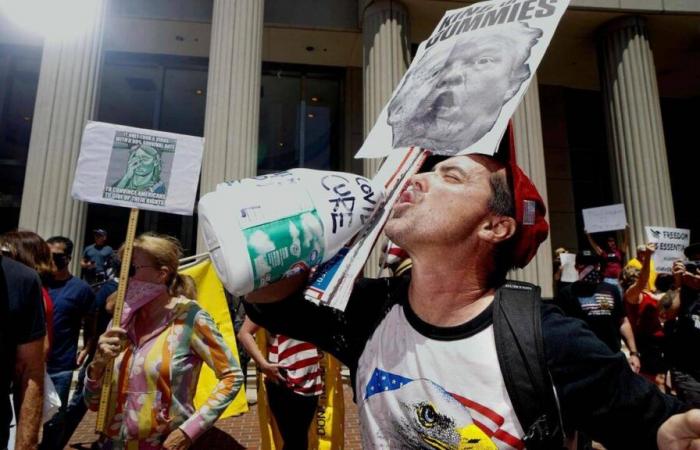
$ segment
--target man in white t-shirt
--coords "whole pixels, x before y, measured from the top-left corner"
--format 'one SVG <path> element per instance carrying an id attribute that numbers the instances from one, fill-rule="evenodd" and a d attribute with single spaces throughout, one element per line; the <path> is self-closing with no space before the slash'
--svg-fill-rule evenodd
<path id="1" fill-rule="evenodd" d="M 435 166 L 434 170 L 413 176 L 385 228 L 387 236 L 409 254 L 413 263 L 411 278 L 358 280 L 345 312 L 304 301 L 300 292 L 305 277 L 289 278 L 248 295 L 246 306 L 249 317 L 269 330 L 311 342 L 332 353 L 350 367 L 365 448 L 496 449 L 525 449 L 525 429 L 514 409 L 511 389 L 504 380 L 504 373 L 494 337 L 494 305 L 509 293 L 504 287 L 506 274 L 512 267 L 525 267 L 548 234 L 544 204 L 533 184 L 515 164 L 480 154 L 448 158 Z M 632 372 L 622 354 L 614 354 L 582 321 L 566 317 L 554 306 L 541 305 L 541 331 L 546 363 L 558 396 L 565 430 L 582 430 L 610 450 L 634 448 L 699 448 L 700 432 L 700 410 L 681 414 L 685 407 Z"/>

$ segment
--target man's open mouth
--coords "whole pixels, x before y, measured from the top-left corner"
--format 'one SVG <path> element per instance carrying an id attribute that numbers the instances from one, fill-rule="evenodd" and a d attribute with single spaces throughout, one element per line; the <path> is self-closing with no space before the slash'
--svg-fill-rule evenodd
<path id="1" fill-rule="evenodd" d="M 455 101 L 452 92 L 447 91 L 438 95 L 432 103 L 431 108 L 433 111 L 437 110 L 453 108 L 455 105 Z"/>

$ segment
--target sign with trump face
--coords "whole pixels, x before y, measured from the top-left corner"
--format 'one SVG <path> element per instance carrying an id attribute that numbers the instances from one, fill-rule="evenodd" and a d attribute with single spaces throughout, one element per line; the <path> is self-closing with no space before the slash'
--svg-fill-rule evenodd
<path id="1" fill-rule="evenodd" d="M 382 112 L 356 157 L 363 158 L 386 156 L 393 148 L 420 147 L 439 154 L 450 155 L 472 153 L 493 154 L 497 148 L 508 122 L 518 105 L 543 56 L 561 17 L 570 0 L 491 0 L 447 12 L 429 38 L 421 44 L 414 60 Z"/>

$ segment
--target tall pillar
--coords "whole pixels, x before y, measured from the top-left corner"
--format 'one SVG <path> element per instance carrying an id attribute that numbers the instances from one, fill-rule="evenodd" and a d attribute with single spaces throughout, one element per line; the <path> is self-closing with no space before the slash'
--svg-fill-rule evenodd
<path id="1" fill-rule="evenodd" d="M 81 35 L 59 39 L 51 37 L 45 37 L 36 98 L 18 227 L 34 231 L 46 238 L 55 235 L 64 235 L 75 242 L 72 269 L 77 270 L 82 247 L 86 215 L 86 203 L 72 200 L 71 190 L 81 142 L 82 132 L 88 120 L 94 117 L 105 15 L 105 1 L 95 0 L 94 19 Z"/>
<path id="2" fill-rule="evenodd" d="M 407 69 L 410 62 L 410 50 L 408 36 L 408 16 L 406 8 L 397 0 L 366 0 L 361 3 L 363 22 L 363 108 L 364 136 L 368 135 L 380 113 Z M 365 266 L 367 276 L 375 276 L 379 274 L 379 266 L 380 250 L 378 245 L 373 251 Z M 381 164 L 382 159 L 364 159 L 363 164 L 363 175 L 369 178 L 373 177 Z"/>
<path id="3" fill-rule="evenodd" d="M 255 176 L 257 171 L 257 158 L 262 60 L 262 45 L 264 0 L 214 0 L 210 49 L 204 133 L 205 143 L 200 188 L 200 195 L 213 191 L 219 182 Z M 198 242 L 198 251 L 205 251 L 200 232 Z"/>
<path id="4" fill-rule="evenodd" d="M 410 50 L 408 36 L 408 16 L 406 8 L 399 2 L 395 0 L 365 1 L 363 14 L 363 66 L 364 76 L 363 80 L 364 134 L 367 136 L 385 105 L 407 69 L 410 62 Z M 363 164 L 363 175 L 372 178 L 381 164 L 381 159 L 364 159 Z"/>
<path id="5" fill-rule="evenodd" d="M 627 219 L 631 226 L 631 248 L 645 242 L 644 225 L 675 226 L 675 219 L 668 163 L 663 130 L 655 65 L 644 18 L 639 17 L 627 17 L 610 22 L 602 32 L 599 49 L 599 61 L 605 106 L 612 174 L 617 200 L 625 204 Z"/>
<path id="6" fill-rule="evenodd" d="M 530 85 L 513 117 L 516 154 L 517 163 L 533 182 L 546 204 L 548 203 L 541 116 L 537 77 L 535 74 Z M 535 257 L 525 268 L 512 271 L 509 277 L 517 280 L 529 282 L 541 286 L 543 298 L 551 298 L 553 294 L 553 280 L 551 238 L 550 236 L 541 244 Z"/>

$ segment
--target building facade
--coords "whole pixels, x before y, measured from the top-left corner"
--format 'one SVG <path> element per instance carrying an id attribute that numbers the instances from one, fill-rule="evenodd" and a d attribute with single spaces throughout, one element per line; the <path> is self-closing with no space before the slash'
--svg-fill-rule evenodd
<path id="1" fill-rule="evenodd" d="M 213 190 L 217 182 L 297 167 L 344 170 L 373 175 L 379 162 L 353 160 L 353 156 L 409 64 L 418 44 L 428 36 L 445 11 L 474 2 L 419 0 L 179 0 L 95 0 L 101 6 L 88 30 L 75 39 L 50 39 L 29 33 L 0 14 L 0 232 L 20 226 L 44 235 L 67 234 L 81 249 L 93 228 L 107 228 L 115 244 L 124 236 L 128 214 L 125 209 L 79 203 L 69 197 L 83 127 L 88 119 L 206 137 L 199 194 Z M 700 107 L 700 2 L 693 0 L 573 0 L 514 119 L 518 160 L 547 200 L 552 233 L 531 264 L 514 277 L 542 284 L 544 296 L 552 296 L 552 249 L 563 246 L 573 251 L 586 245 L 580 209 L 623 202 L 632 229 L 631 246 L 644 241 L 644 225 L 691 228 L 691 237 L 700 233 L 700 218 L 693 212 L 693 170 L 700 162 L 693 137 Z M 155 230 L 179 237 L 190 254 L 197 249 L 197 218 L 147 212 L 140 217 L 140 230 Z"/>

